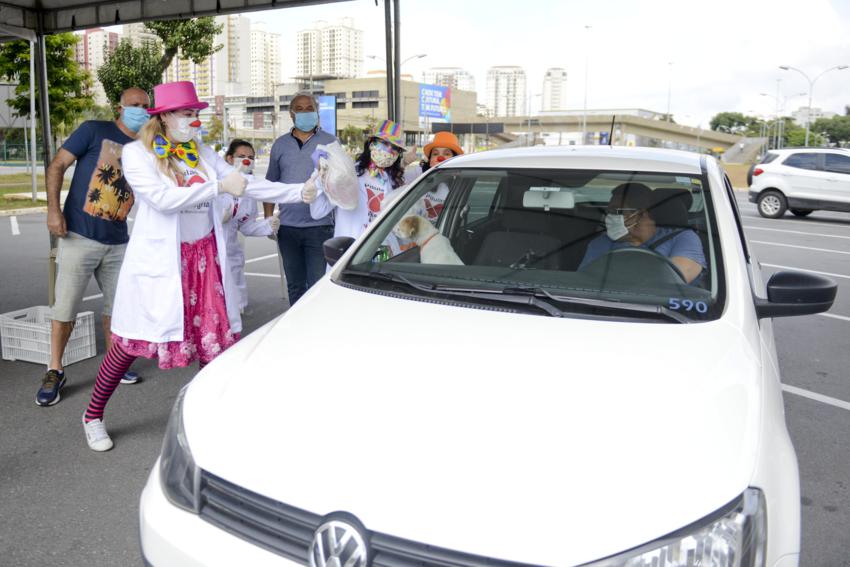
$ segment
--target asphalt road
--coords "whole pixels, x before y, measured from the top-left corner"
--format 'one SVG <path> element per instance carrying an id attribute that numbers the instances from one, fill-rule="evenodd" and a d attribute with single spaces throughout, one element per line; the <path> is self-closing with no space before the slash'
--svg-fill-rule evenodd
<path id="1" fill-rule="evenodd" d="M 70 365 L 62 402 L 50 408 L 38 408 L 33 401 L 44 368 L 33 363 L 0 361 L 0 565 L 29 566 L 53 565 L 92 566 L 139 565 L 138 530 L 138 498 L 150 468 L 158 454 L 169 410 L 176 393 L 194 374 L 194 369 L 159 371 L 152 361 L 139 360 L 134 368 L 144 376 L 141 384 L 120 386 L 108 409 L 109 431 L 116 440 L 116 449 L 101 455 L 86 449 L 80 422 L 101 357 Z M 829 314 L 775 320 L 775 330 L 785 393 L 787 421 L 800 461 L 803 502 L 803 566 L 850 566 L 850 434 L 850 344 L 850 215 L 817 212 L 804 220 L 789 216 L 779 220 L 762 219 L 741 193 L 741 207 L 750 244 L 769 274 L 783 266 L 828 273 L 839 283 L 839 297 Z M 46 303 L 46 237 L 44 214 L 0 218 L 0 313 Z M 285 310 L 274 243 L 260 237 L 247 240 L 248 280 L 251 306 L 244 320 L 247 333 Z M 95 297 L 85 301 L 85 308 L 98 313 L 102 299 Z M 93 282 L 86 296 L 95 296 L 99 293 Z M 103 338 L 98 324 L 98 341 Z"/>

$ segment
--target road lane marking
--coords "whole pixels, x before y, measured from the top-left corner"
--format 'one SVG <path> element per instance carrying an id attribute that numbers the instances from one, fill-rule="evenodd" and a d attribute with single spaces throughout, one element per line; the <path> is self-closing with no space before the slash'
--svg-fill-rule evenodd
<path id="1" fill-rule="evenodd" d="M 15 236 L 20 235 L 20 231 L 18 221 L 16 216 L 11 216 L 10 219 L 12 235 Z"/>
<path id="2" fill-rule="evenodd" d="M 818 315 L 839 320 L 850 322 L 850 317 L 839 315 L 828 313 L 819 313 Z"/>
<path id="3" fill-rule="evenodd" d="M 245 264 L 248 264 L 268 259 L 277 257 L 279 255 L 277 254 L 271 254 L 259 257 L 250 259 L 245 261 Z"/>
<path id="4" fill-rule="evenodd" d="M 775 268 L 791 270 L 835 277 L 847 279 L 850 279 L 850 275 L 838 274 L 820 271 L 780 265 L 764 263 L 759 264 L 764 267 L 768 267 Z"/>
<path id="5" fill-rule="evenodd" d="M 829 405 L 850 411 L 850 402 L 848 402 L 820 394 L 803 389 L 788 385 L 782 383 L 782 390 L 786 392 L 790 393 Z"/>
<path id="6" fill-rule="evenodd" d="M 87 301 L 97 299 L 103 297 L 103 295 L 102 293 L 94 295 L 90 296 L 88 296 L 83 298 L 82 301 Z"/>
<path id="7" fill-rule="evenodd" d="M 749 226 L 744 225 L 745 232 L 749 230 L 757 230 L 777 232 L 805 235 L 811 236 L 822 237 L 845 239 L 850 239 L 850 236 L 836 235 L 798 231 L 790 230 L 769 228 Z"/>
<path id="8" fill-rule="evenodd" d="M 262 277 L 271 278 L 280 278 L 280 276 L 275 274 L 256 273 L 246 272 L 245 275 L 248 276 Z"/>
<path id="9" fill-rule="evenodd" d="M 841 251 L 832 249 L 828 249 L 811 247 L 788 244 L 765 241 L 753 240 L 749 240 L 750 243 L 762 244 L 767 245 L 784 247 L 807 250 L 840 254 L 850 255 L 850 251 Z"/>

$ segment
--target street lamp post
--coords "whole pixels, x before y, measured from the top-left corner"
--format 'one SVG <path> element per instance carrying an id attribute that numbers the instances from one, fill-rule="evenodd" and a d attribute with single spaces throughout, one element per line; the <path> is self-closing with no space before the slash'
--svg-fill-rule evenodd
<path id="1" fill-rule="evenodd" d="M 785 96 L 780 96 L 779 84 L 781 80 L 777 80 L 777 95 L 775 96 L 768 93 L 758 93 L 762 96 L 770 97 L 774 99 L 776 105 L 775 118 L 774 145 L 774 149 L 779 149 L 780 145 L 781 127 L 785 127 L 780 120 L 780 113 L 785 111 L 786 106 L 788 99 L 801 96 L 805 96 L 806 92 Z"/>
<path id="2" fill-rule="evenodd" d="M 805 146 L 809 146 L 809 138 L 811 118 L 813 89 L 814 83 L 821 77 L 828 72 L 834 70 L 843 70 L 848 68 L 848 65 L 840 65 L 832 67 L 822 72 L 813 79 L 810 79 L 808 75 L 803 71 L 795 67 L 786 65 L 778 67 L 784 71 L 793 70 L 801 74 L 806 79 L 809 84 L 808 97 L 809 95 L 806 118 L 806 123 Z"/>
<path id="3" fill-rule="evenodd" d="M 672 122 L 671 113 L 671 99 L 672 83 L 672 79 L 673 61 L 667 63 L 669 67 L 668 80 L 667 106 L 666 115 L 666 120 Z"/>
<path id="4" fill-rule="evenodd" d="M 588 80 L 589 56 L 589 37 L 591 26 L 589 25 L 585 25 L 586 34 L 585 35 L 585 70 L 584 93 L 584 98 L 582 120 L 582 138 L 581 143 L 583 146 L 586 142 L 587 105 Z"/>

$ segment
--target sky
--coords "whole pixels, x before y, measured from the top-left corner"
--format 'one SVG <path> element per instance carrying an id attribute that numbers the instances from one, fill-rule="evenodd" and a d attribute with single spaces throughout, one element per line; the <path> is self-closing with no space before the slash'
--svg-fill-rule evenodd
<path id="1" fill-rule="evenodd" d="M 769 118 L 784 108 L 786 115 L 808 103 L 809 82 L 798 72 L 779 70 L 780 64 L 798 68 L 812 79 L 831 67 L 850 64 L 850 0 L 679 0 L 400 0 L 401 24 L 401 60 L 420 53 L 427 56 L 407 61 L 401 71 L 419 81 L 427 68 L 449 66 L 464 68 L 475 76 L 479 102 L 486 102 L 486 69 L 499 65 L 516 65 L 525 68 L 534 113 L 540 105 L 545 69 L 558 66 L 567 70 L 566 108 L 582 110 L 586 91 L 588 108 L 639 108 L 666 113 L 669 93 L 670 111 L 677 123 L 707 127 L 712 116 L 727 110 Z M 333 21 L 350 16 L 364 33 L 364 56 L 385 54 L 383 0 L 350 0 L 338 3 L 246 13 L 250 20 L 280 34 L 284 79 L 296 73 L 296 34 L 318 20 Z M 845 105 L 850 105 L 850 69 L 826 73 L 814 82 L 812 106 L 843 114 Z M 363 71 L 383 68 L 383 61 L 365 58 Z"/>
<path id="2" fill-rule="evenodd" d="M 586 84 L 588 108 L 642 108 L 665 113 L 670 88 L 670 109 L 678 123 L 707 127 L 712 115 L 725 110 L 772 117 L 776 110 L 776 90 L 788 113 L 807 104 L 808 83 L 800 73 L 779 70 L 780 64 L 798 67 L 812 78 L 828 68 L 850 63 L 850 0 L 715 0 L 699 3 L 692 0 L 465 0 L 443 1 L 401 0 L 401 59 L 423 52 L 427 57 L 407 62 L 401 71 L 421 81 L 421 71 L 434 66 L 459 66 L 474 74 L 480 102 L 486 98 L 486 71 L 493 65 L 519 65 L 526 69 L 530 95 L 541 93 L 544 71 L 551 66 L 567 69 L 567 108 L 582 109 Z M 246 14 L 254 22 L 263 21 L 267 30 L 281 33 L 284 78 L 295 73 L 296 33 L 316 21 L 352 17 L 364 34 L 364 55 L 384 56 L 383 1 L 355 0 L 327 5 L 292 8 Z M 818 79 L 813 90 L 813 106 L 842 114 L 850 99 L 850 70 L 832 71 Z M 366 58 L 363 71 L 383 66 L 383 62 Z M 541 98 L 532 97 L 534 112 Z"/>

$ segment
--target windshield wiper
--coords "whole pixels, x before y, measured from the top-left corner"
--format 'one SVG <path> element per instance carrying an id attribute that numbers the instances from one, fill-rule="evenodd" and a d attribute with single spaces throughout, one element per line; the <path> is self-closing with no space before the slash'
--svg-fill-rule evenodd
<path id="1" fill-rule="evenodd" d="M 348 269 L 343 271 L 341 275 L 353 275 L 378 279 L 385 281 L 398 282 L 403 283 L 415 289 L 428 293 L 437 293 L 446 295 L 531 306 L 539 309 L 554 317 L 565 317 L 565 312 L 546 301 L 541 300 L 533 294 L 524 293 L 516 294 L 505 293 L 501 290 L 484 291 L 477 289 L 464 289 L 447 287 L 439 285 L 412 281 L 402 274 L 383 272 L 365 272 Z"/>
<path id="2" fill-rule="evenodd" d="M 574 305 L 581 305 L 628 312 L 648 313 L 662 316 L 680 323 L 688 324 L 692 322 L 689 318 L 665 306 L 591 298 L 560 295 L 555 295 L 541 287 L 515 287 L 504 289 L 508 293 L 526 293 L 544 296 L 556 302 Z"/>
<path id="3" fill-rule="evenodd" d="M 510 303 L 535 307 L 554 317 L 567 317 L 568 313 L 548 301 L 542 300 L 539 296 L 558 303 L 602 308 L 614 311 L 651 314 L 681 323 L 688 324 L 692 322 L 689 318 L 664 306 L 590 298 L 556 295 L 541 287 L 527 286 L 490 289 L 474 288 L 462 288 L 414 281 L 401 274 L 384 272 L 366 272 L 348 269 L 342 272 L 343 275 L 354 275 L 401 283 L 423 292 Z"/>

